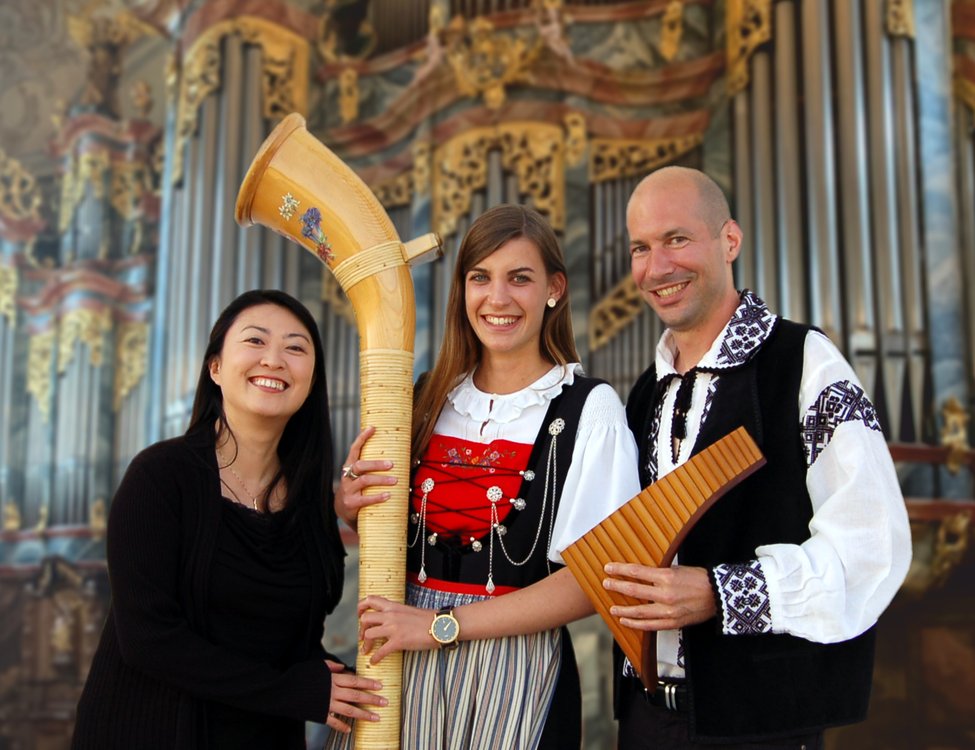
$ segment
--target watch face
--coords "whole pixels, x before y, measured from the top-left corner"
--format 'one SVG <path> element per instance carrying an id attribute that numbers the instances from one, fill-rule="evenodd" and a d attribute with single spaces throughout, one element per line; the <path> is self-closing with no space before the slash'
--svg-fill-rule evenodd
<path id="1" fill-rule="evenodd" d="M 439 615 L 434 619 L 431 632 L 437 641 L 443 643 L 449 643 L 456 639 L 458 631 L 458 624 L 456 620 L 449 615 Z"/>

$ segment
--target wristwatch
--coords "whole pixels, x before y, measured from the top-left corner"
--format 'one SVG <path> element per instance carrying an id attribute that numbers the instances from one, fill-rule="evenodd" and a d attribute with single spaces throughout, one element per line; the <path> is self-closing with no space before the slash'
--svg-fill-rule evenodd
<path id="1" fill-rule="evenodd" d="M 460 630 L 459 621 L 453 616 L 453 609 L 450 607 L 444 607 L 438 610 L 432 622 L 429 632 L 432 637 L 440 644 L 442 649 L 449 650 L 457 647 Z"/>

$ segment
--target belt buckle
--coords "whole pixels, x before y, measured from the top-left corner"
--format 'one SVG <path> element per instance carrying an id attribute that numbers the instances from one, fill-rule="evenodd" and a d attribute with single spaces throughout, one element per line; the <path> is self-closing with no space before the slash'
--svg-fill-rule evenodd
<path id="1" fill-rule="evenodd" d="M 658 681 L 658 689 L 663 688 L 664 705 L 668 710 L 677 711 L 677 685 L 674 683 L 667 683 L 662 681 Z"/>
<path id="2" fill-rule="evenodd" d="M 678 700 L 679 683 L 666 682 L 662 680 L 658 680 L 656 693 L 652 694 L 645 690 L 645 698 L 652 704 L 675 712 L 679 711 Z"/>

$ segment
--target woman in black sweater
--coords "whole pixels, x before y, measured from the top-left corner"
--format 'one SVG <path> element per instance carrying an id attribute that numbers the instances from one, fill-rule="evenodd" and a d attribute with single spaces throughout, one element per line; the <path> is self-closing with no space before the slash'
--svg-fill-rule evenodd
<path id="1" fill-rule="evenodd" d="M 107 554 L 113 601 L 78 709 L 73 749 L 304 748 L 304 721 L 316 721 L 347 732 L 347 719 L 376 720 L 376 715 L 358 704 L 385 705 L 385 699 L 366 691 L 382 689 L 379 683 L 353 674 L 321 647 L 325 617 L 341 599 L 345 555 L 331 500 L 331 446 L 322 345 L 314 319 L 301 303 L 280 291 L 264 290 L 243 293 L 226 308 L 213 327 L 198 382 L 190 425 L 185 435 L 150 446 L 133 460 L 113 500 L 108 525 Z"/>

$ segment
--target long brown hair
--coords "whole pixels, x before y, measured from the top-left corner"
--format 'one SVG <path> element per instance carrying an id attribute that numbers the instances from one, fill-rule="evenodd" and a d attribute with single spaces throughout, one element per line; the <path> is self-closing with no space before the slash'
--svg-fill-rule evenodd
<path id="1" fill-rule="evenodd" d="M 414 400 L 412 443 L 412 457 L 418 460 L 426 448 L 448 393 L 456 386 L 460 378 L 476 366 L 482 354 L 482 346 L 467 318 L 465 302 L 466 276 L 471 269 L 510 240 L 524 236 L 538 247 L 548 277 L 560 272 L 568 279 L 563 254 L 553 230 L 539 213 L 524 205 L 502 204 L 486 211 L 472 223 L 459 248 L 447 304 L 444 339 L 434 366 L 417 390 Z M 567 285 L 553 309 L 546 306 L 539 343 L 541 356 L 550 363 L 563 365 L 580 360 L 574 342 Z"/>

